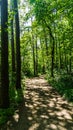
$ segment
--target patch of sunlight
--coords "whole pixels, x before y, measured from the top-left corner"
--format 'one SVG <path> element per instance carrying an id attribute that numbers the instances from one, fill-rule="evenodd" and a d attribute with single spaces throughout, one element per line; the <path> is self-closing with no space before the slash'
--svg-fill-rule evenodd
<path id="1" fill-rule="evenodd" d="M 57 102 L 57 104 L 61 105 L 62 104 L 63 104 L 61 99 L 59 98 Z"/>
<path id="2" fill-rule="evenodd" d="M 42 104 L 42 107 L 46 108 L 47 106 L 44 104 Z"/>
<path id="3" fill-rule="evenodd" d="M 34 106 L 37 107 L 37 105 L 38 104 L 34 103 Z"/>
<path id="4" fill-rule="evenodd" d="M 12 126 L 11 121 L 8 121 L 7 124 L 8 125 Z"/>
<path id="5" fill-rule="evenodd" d="M 19 121 L 19 114 L 17 113 L 14 114 L 16 115 L 13 115 L 14 120 L 17 122 Z"/>
<path id="6" fill-rule="evenodd" d="M 55 101 L 56 103 L 56 98 L 52 98 L 54 99 L 51 99 L 51 101 Z"/>
<path id="7" fill-rule="evenodd" d="M 62 116 L 64 114 L 61 112 L 56 112 L 55 114 L 58 116 Z"/>
<path id="8" fill-rule="evenodd" d="M 52 113 L 52 110 L 48 109 L 47 111 L 48 113 Z"/>
<path id="9" fill-rule="evenodd" d="M 51 129 L 56 130 L 57 130 L 57 126 L 55 124 L 51 124 L 50 127 Z"/>
<path id="10" fill-rule="evenodd" d="M 30 96 L 26 95 L 26 98 L 29 99 L 29 97 Z"/>
<path id="11" fill-rule="evenodd" d="M 62 123 L 60 120 L 59 125 L 64 127 L 65 126 L 65 122 L 62 121 Z"/>
<path id="12" fill-rule="evenodd" d="M 73 120 L 69 120 L 68 118 L 67 122 L 69 123 L 73 123 Z"/>
<path id="13" fill-rule="evenodd" d="M 56 117 L 60 120 L 64 120 L 64 118 L 60 116 Z"/>
<path id="14" fill-rule="evenodd" d="M 59 130 L 67 130 L 69 129 L 62 127 L 64 126 L 57 125 L 59 126 L 57 126 Z"/>
<path id="15" fill-rule="evenodd" d="M 35 110 L 33 111 L 32 112 L 33 115 L 37 113 L 37 111 Z"/>
<path id="16" fill-rule="evenodd" d="M 41 105 L 42 107 L 42 103 L 41 103 L 37 101 L 37 103 L 36 101 L 37 105 Z"/>
<path id="17" fill-rule="evenodd" d="M 37 85 L 34 85 L 33 88 L 37 88 Z"/>
<path id="18" fill-rule="evenodd" d="M 47 119 L 50 118 L 46 115 L 42 115 L 39 117 Z"/>
<path id="19" fill-rule="evenodd" d="M 28 117 L 28 121 L 29 119 L 31 122 L 32 118 L 33 117 Z"/>
<path id="20" fill-rule="evenodd" d="M 55 103 L 54 105 L 54 102 L 51 101 L 49 104 L 50 107 L 54 107 Z"/>
<path id="21" fill-rule="evenodd" d="M 72 109 L 69 113 L 72 115 L 73 115 L 73 106 Z"/>
<path id="22" fill-rule="evenodd" d="M 64 108 L 59 107 L 61 106 L 57 104 L 56 109 L 58 109 L 60 111 Z"/>
<path id="23" fill-rule="evenodd" d="M 37 123 L 33 124 L 29 129 L 30 130 L 36 130 L 39 126 L 39 124 Z"/>
<path id="24" fill-rule="evenodd" d="M 48 87 L 44 86 L 43 90 L 46 91 L 48 91 Z M 48 92 L 48 94 L 49 94 L 49 93 Z"/>
<path id="25" fill-rule="evenodd" d="M 64 118 L 72 120 L 72 118 L 70 114 L 65 110 L 62 110 L 62 114 L 64 117 Z"/>
<path id="26" fill-rule="evenodd" d="M 33 109 L 33 105 L 29 104 L 29 108 Z"/>
<path id="27" fill-rule="evenodd" d="M 33 102 L 34 102 L 38 101 L 38 96 L 35 92 L 35 97 L 33 96 L 32 98 Z"/>
<path id="28" fill-rule="evenodd" d="M 45 93 L 46 96 L 49 96 L 49 93 Z"/>
<path id="29" fill-rule="evenodd" d="M 72 120 L 72 116 L 71 118 L 70 114 L 66 113 L 66 115 L 64 115 L 65 118 L 71 120 Z"/>
<path id="30" fill-rule="evenodd" d="M 50 116 L 54 116 L 55 114 L 51 112 L 52 113 L 49 113 Z"/>
<path id="31" fill-rule="evenodd" d="M 61 111 L 63 115 L 67 114 L 67 111 L 64 109 Z"/>

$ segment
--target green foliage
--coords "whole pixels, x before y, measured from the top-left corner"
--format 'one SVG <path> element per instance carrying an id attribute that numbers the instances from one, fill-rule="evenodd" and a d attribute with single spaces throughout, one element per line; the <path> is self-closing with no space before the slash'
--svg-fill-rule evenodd
<path id="1" fill-rule="evenodd" d="M 4 124 L 9 118 L 9 117 L 13 115 L 14 111 L 14 109 L 15 108 L 11 107 L 7 109 L 0 109 L 0 125 Z"/>
<path id="2" fill-rule="evenodd" d="M 61 75 L 56 73 L 54 78 L 50 77 L 52 78 L 48 77 L 48 80 L 50 84 L 51 85 L 56 88 L 59 93 L 63 96 L 70 101 L 73 101 L 73 79 L 72 75 L 67 74 L 65 73 L 61 74 Z"/>

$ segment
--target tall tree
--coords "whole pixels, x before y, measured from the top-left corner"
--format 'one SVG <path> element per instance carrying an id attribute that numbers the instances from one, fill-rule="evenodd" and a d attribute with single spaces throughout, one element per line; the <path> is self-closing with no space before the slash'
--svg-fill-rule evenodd
<path id="1" fill-rule="evenodd" d="M 14 4 L 15 16 L 15 24 L 16 30 L 15 28 L 16 32 L 15 35 L 16 33 L 16 89 L 21 89 L 21 62 L 20 49 L 20 33 L 19 20 L 18 6 L 17 0 L 14 0 Z"/>
<path id="2" fill-rule="evenodd" d="M 14 25 L 13 27 L 14 22 L 14 12 L 13 1 L 11 0 L 10 3 L 11 1 L 10 6 L 10 11 L 13 12 L 12 14 L 11 23 L 11 47 L 12 55 L 11 53 L 12 57 L 12 73 L 15 72 L 15 54 L 14 41 Z"/>
<path id="3" fill-rule="evenodd" d="M 38 48 L 37 41 L 38 43 L 37 38 L 37 34 L 36 36 L 36 77 L 38 74 Z"/>
<path id="4" fill-rule="evenodd" d="M 1 107 L 4 108 L 8 108 L 9 106 L 9 85 L 8 70 L 8 24 L 7 26 L 8 20 L 8 4 L 7 0 L 2 0 L 1 3 L 1 93 L 2 91 L 1 100 Z"/>

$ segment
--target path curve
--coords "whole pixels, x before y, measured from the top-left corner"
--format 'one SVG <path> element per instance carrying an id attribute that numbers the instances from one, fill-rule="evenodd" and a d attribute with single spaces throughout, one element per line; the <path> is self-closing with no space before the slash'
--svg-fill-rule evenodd
<path id="1" fill-rule="evenodd" d="M 7 127 L 8 128 L 4 130 L 73 130 L 73 105 L 69 103 L 59 95 L 57 91 L 55 89 L 48 85 L 47 81 L 45 80 L 43 76 L 41 76 L 41 77 L 29 79 L 26 80 L 26 87 L 27 87 L 25 95 L 25 103 L 23 103 L 20 107 L 16 112 L 16 113 L 13 117 L 13 121 L 8 122 Z"/>

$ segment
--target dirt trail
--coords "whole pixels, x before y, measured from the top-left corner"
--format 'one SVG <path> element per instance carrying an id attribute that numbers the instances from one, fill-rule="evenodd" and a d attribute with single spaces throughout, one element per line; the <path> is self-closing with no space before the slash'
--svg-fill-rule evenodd
<path id="1" fill-rule="evenodd" d="M 22 104 L 18 110 L 17 110 L 15 115 L 13 116 L 13 120 L 7 122 L 6 128 L 0 130 L 73 130 L 73 105 L 72 105 L 62 98 L 55 89 L 48 85 L 48 84 L 44 78 L 42 77 L 38 78 L 36 78 L 28 79 L 26 81 L 26 85 L 27 87 L 25 97 L 25 103 Z"/>

